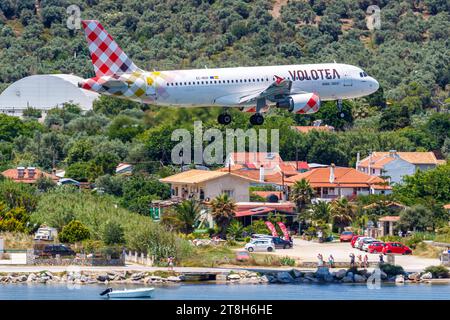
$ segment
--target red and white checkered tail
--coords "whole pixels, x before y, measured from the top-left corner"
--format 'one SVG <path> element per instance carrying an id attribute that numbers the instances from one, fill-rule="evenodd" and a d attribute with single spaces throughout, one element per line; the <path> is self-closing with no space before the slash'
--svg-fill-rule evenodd
<path id="1" fill-rule="evenodd" d="M 98 21 L 92 20 L 83 20 L 82 24 L 88 44 L 90 53 L 96 76 L 96 77 L 118 75 L 125 73 L 131 73 L 137 71 L 141 71 L 123 51 Z"/>

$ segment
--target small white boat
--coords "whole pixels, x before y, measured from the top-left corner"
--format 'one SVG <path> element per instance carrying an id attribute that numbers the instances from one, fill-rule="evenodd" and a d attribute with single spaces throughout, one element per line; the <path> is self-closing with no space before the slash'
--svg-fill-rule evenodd
<path id="1" fill-rule="evenodd" d="M 128 289 L 118 290 L 114 290 L 111 288 L 107 288 L 104 292 L 100 293 L 101 296 L 105 296 L 105 295 L 109 298 L 151 298 L 154 290 L 154 288 L 144 288 L 134 289 L 126 290 Z"/>

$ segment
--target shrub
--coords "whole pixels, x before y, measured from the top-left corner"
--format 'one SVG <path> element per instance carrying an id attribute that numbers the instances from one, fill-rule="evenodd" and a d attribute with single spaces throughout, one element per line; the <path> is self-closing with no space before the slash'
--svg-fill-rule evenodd
<path id="1" fill-rule="evenodd" d="M 121 244 L 125 243 L 124 235 L 124 231 L 122 226 L 116 222 L 112 221 L 110 221 L 105 224 L 103 234 L 103 240 L 107 245 L 120 244 Z"/>
<path id="2" fill-rule="evenodd" d="M 436 266 L 431 266 L 427 267 L 424 271 L 426 272 L 430 272 L 432 274 L 433 278 L 447 278 L 450 276 L 449 273 L 449 269 L 444 266 L 440 265 Z"/>
<path id="3" fill-rule="evenodd" d="M 59 240 L 64 243 L 73 243 L 89 239 L 90 235 L 89 229 L 79 221 L 78 220 L 74 220 L 70 222 L 70 223 L 63 227 L 62 231 L 59 234 Z"/>
<path id="4" fill-rule="evenodd" d="M 281 257 L 279 260 L 280 264 L 283 266 L 295 266 L 296 262 L 294 261 L 296 260 L 287 256 L 284 257 Z"/>
<path id="5" fill-rule="evenodd" d="M 381 271 L 385 272 L 386 273 L 388 277 L 396 276 L 397 275 L 403 274 L 405 273 L 403 268 L 400 266 L 388 264 L 382 264 L 380 267 Z"/>

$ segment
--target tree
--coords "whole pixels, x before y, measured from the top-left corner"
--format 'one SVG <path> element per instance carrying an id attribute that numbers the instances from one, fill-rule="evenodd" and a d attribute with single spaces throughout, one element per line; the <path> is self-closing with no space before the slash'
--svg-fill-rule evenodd
<path id="1" fill-rule="evenodd" d="M 123 227 L 118 223 L 114 221 L 110 221 L 105 224 L 103 232 L 103 241 L 108 245 L 122 244 L 125 243 L 124 232 Z"/>
<path id="2" fill-rule="evenodd" d="M 112 121 L 107 129 L 107 133 L 110 139 L 119 139 L 124 142 L 131 141 L 133 138 L 144 130 L 141 121 L 125 115 L 117 115 Z"/>
<path id="3" fill-rule="evenodd" d="M 39 191 L 41 191 L 45 192 L 56 186 L 56 184 L 51 178 L 44 176 L 40 176 L 36 181 L 36 186 Z"/>
<path id="4" fill-rule="evenodd" d="M 317 221 L 324 222 L 324 223 L 330 220 L 331 210 L 331 206 L 329 202 L 325 201 L 319 201 L 312 205 L 312 206 L 310 210 L 310 214 L 309 215 L 311 219 Z"/>
<path id="5" fill-rule="evenodd" d="M 395 106 L 385 108 L 382 113 L 379 124 L 379 128 L 382 130 L 393 130 L 403 128 L 409 126 L 411 121 L 408 107 L 404 105 L 402 106 L 395 105 Z"/>
<path id="6" fill-rule="evenodd" d="M 434 222 L 433 212 L 424 206 L 419 204 L 412 207 L 406 208 L 400 215 L 399 227 L 403 230 L 420 231 L 425 231 L 429 229 L 433 230 L 435 226 L 435 220 Z"/>
<path id="7" fill-rule="evenodd" d="M 298 210 L 299 212 L 303 210 L 307 205 L 311 203 L 311 200 L 314 195 L 314 190 L 306 179 L 302 179 L 300 180 L 295 182 L 295 183 L 292 187 L 290 196 L 291 200 L 295 202 Z"/>
<path id="8" fill-rule="evenodd" d="M 211 209 L 211 213 L 215 221 L 219 227 L 219 234 L 222 239 L 226 239 L 226 232 L 229 225 L 231 221 L 235 215 L 236 206 L 234 201 L 226 194 L 221 194 L 211 201 L 210 205 Z"/>
<path id="9" fill-rule="evenodd" d="M 241 222 L 237 220 L 233 220 L 230 224 L 227 229 L 227 234 L 231 237 L 229 238 L 236 239 L 241 238 L 244 230 L 244 228 Z"/>
<path id="10" fill-rule="evenodd" d="M 188 234 L 192 232 L 200 214 L 200 207 L 198 203 L 195 199 L 189 199 L 191 200 L 186 200 L 177 206 L 175 210 L 176 214 L 176 218 L 179 224 L 181 232 Z"/>
<path id="11" fill-rule="evenodd" d="M 349 202 L 347 198 L 343 197 L 341 199 L 335 200 L 331 203 L 331 210 L 330 212 L 332 221 L 334 226 L 338 227 L 340 234 L 344 227 L 348 226 L 353 220 L 355 216 L 355 209 L 354 205 Z"/>
<path id="12" fill-rule="evenodd" d="M 85 240 L 90 238 L 90 232 L 88 228 L 78 220 L 72 220 L 70 223 L 63 227 L 62 231 L 59 233 L 58 237 L 61 242 L 66 243 L 73 243 Z"/>

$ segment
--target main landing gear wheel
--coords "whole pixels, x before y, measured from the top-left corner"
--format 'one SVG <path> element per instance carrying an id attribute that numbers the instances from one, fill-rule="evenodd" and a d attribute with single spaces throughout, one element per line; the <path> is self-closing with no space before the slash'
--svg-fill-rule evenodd
<path id="1" fill-rule="evenodd" d="M 337 105 L 340 117 L 343 118 L 345 117 L 345 115 L 343 111 L 342 110 L 343 106 L 342 104 L 342 100 L 338 99 L 340 100 L 337 100 Z"/>
<path id="2" fill-rule="evenodd" d="M 224 113 L 226 114 L 220 114 L 218 117 L 218 123 L 223 125 L 227 125 L 231 123 L 232 119 L 231 115 Z"/>
<path id="3" fill-rule="evenodd" d="M 250 123 L 253 125 L 262 125 L 264 122 L 264 117 L 259 113 L 254 113 L 250 118 Z"/>

